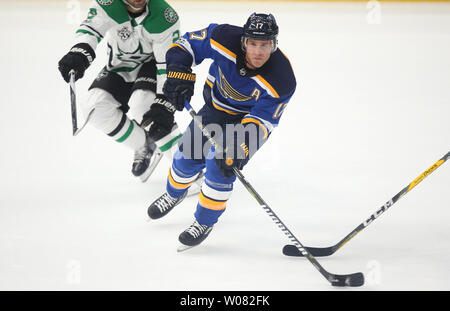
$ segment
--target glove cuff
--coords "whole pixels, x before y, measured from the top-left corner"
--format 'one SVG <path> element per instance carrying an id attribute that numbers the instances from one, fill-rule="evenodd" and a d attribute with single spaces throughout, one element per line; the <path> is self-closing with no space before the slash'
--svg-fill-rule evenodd
<path id="1" fill-rule="evenodd" d="M 169 102 L 165 96 L 161 94 L 157 94 L 155 98 L 154 104 L 156 104 L 164 106 L 167 110 L 173 114 L 176 110 L 175 106 Z"/>
<path id="2" fill-rule="evenodd" d="M 80 43 L 75 45 L 74 45 L 69 52 L 70 53 L 76 53 L 81 54 L 86 57 L 87 63 L 87 67 L 92 63 L 95 58 L 96 57 L 95 52 L 89 44 L 85 43 Z"/>

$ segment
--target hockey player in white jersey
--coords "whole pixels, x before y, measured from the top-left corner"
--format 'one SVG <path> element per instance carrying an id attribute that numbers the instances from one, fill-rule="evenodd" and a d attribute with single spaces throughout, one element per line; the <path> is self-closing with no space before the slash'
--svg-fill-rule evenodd
<path id="1" fill-rule="evenodd" d="M 69 82 L 71 70 L 75 71 L 75 80 L 82 78 L 85 71 L 96 57 L 95 51 L 99 42 L 107 36 L 108 62 L 89 88 L 85 111 L 90 113 L 88 123 L 105 133 L 117 142 L 125 145 L 135 151 L 131 173 L 145 182 L 160 157 L 162 153 L 171 149 L 181 135 L 174 120 L 174 114 L 176 110 L 163 94 L 162 88 L 166 79 L 165 55 L 170 46 L 180 37 L 178 14 L 163 0 L 95 0 L 90 7 L 88 15 L 76 32 L 75 43 L 68 53 L 59 61 L 58 66 L 65 81 Z"/>

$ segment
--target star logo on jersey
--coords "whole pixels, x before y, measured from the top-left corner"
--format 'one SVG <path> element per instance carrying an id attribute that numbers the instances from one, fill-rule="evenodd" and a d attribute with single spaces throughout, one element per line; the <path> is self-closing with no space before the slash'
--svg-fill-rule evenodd
<path id="1" fill-rule="evenodd" d="M 125 66 L 127 67 L 119 68 L 120 71 L 124 70 L 125 71 L 131 71 L 138 67 L 140 65 L 152 58 L 153 54 L 152 52 L 148 53 L 144 52 L 141 42 L 140 41 L 136 50 L 131 52 L 127 52 L 120 49 L 119 45 L 117 45 L 118 52 L 116 55 L 117 59 L 125 63 L 129 63 L 131 67 Z"/>
<path id="2" fill-rule="evenodd" d="M 123 27 L 117 31 L 117 33 L 119 37 L 123 41 L 125 41 L 131 37 L 132 33 L 132 31 L 127 28 L 129 27 L 125 26 Z"/>

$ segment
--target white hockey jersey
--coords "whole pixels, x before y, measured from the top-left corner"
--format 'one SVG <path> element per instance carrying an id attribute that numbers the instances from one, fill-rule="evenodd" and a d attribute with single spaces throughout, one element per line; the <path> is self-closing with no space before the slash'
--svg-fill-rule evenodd
<path id="1" fill-rule="evenodd" d="M 126 6 L 122 0 L 94 0 L 90 8 L 87 17 L 76 32 L 75 43 L 87 43 L 95 50 L 98 44 L 103 38 L 107 37 L 108 61 L 106 66 L 108 70 L 120 74 L 128 82 L 133 82 L 142 64 L 155 58 L 157 65 L 157 93 L 162 95 L 162 88 L 166 78 L 165 54 L 170 47 L 180 36 L 178 14 L 163 0 L 150 0 L 143 14 L 136 18 L 132 18 L 128 13 Z"/>

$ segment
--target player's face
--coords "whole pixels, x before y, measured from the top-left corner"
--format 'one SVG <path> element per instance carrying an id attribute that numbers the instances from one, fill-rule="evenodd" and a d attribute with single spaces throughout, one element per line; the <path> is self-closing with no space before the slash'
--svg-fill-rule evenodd
<path id="1" fill-rule="evenodd" d="M 147 1 L 145 0 L 127 0 L 128 4 L 129 3 L 136 8 L 141 9 L 143 9 L 145 6 Z"/>
<path id="2" fill-rule="evenodd" d="M 257 40 L 248 38 L 246 41 L 246 58 L 247 64 L 250 69 L 256 69 L 261 67 L 267 62 L 270 57 L 272 50 L 273 46 L 272 45 L 272 41 L 268 40 Z"/>

